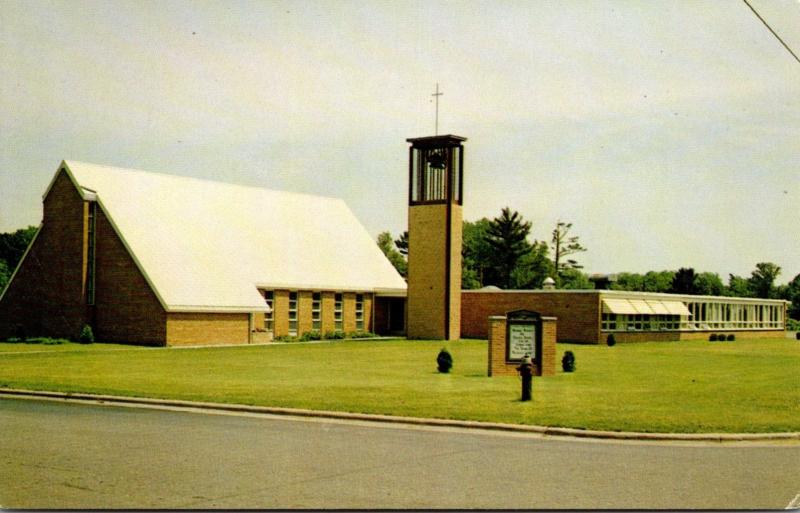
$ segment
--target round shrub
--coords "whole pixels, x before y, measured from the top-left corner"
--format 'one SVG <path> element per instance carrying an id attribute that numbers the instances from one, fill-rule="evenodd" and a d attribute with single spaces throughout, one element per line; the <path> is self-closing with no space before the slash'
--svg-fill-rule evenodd
<path id="1" fill-rule="evenodd" d="M 448 373 L 452 367 L 453 363 L 453 359 L 451 355 L 447 350 L 443 348 L 439 353 L 437 357 L 437 368 L 439 372 L 444 373 Z"/>
<path id="2" fill-rule="evenodd" d="M 727 341 L 734 341 L 735 339 L 735 335 L 733 334 L 728 334 L 727 337 Z"/>
<path id="3" fill-rule="evenodd" d="M 607 338 L 607 345 L 609 346 L 613 346 L 616 344 L 616 340 L 614 334 L 612 333 L 613 334 L 609 334 Z"/>
<path id="4" fill-rule="evenodd" d="M 576 368 L 575 359 L 574 353 L 569 350 L 564 353 L 562 360 L 562 368 L 564 372 L 574 372 Z"/>
<path id="5" fill-rule="evenodd" d="M 78 341 L 83 344 L 91 344 L 95 341 L 92 329 L 88 324 L 85 324 L 82 329 L 80 334 L 78 338 Z"/>
<path id="6" fill-rule="evenodd" d="M 718 335 L 713 333 L 709 335 L 709 341 L 711 341 L 713 342 L 718 340 Z"/>

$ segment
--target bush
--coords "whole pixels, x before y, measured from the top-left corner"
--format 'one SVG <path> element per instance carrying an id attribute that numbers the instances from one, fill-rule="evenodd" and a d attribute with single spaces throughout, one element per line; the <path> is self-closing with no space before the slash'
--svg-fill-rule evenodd
<path id="1" fill-rule="evenodd" d="M 344 332 L 340 331 L 329 331 L 324 334 L 323 338 L 325 339 L 334 340 L 343 339 L 346 337 L 345 336 Z"/>
<path id="2" fill-rule="evenodd" d="M 718 340 L 718 335 L 713 333 L 709 335 L 709 341 L 711 341 L 713 342 Z M 724 337 L 723 335 L 723 339 L 724 341 Z"/>
<path id="3" fill-rule="evenodd" d="M 347 334 L 347 338 L 353 339 L 370 338 L 374 338 L 375 336 L 374 334 L 368 331 L 359 330 Z"/>
<path id="4" fill-rule="evenodd" d="M 95 340 L 91 326 L 86 323 L 81 330 L 78 340 L 81 344 L 90 344 L 95 342 Z"/>
<path id="5" fill-rule="evenodd" d="M 299 339 L 301 341 L 317 341 L 321 340 L 322 336 L 319 330 L 313 330 L 302 334 Z"/>
<path id="6" fill-rule="evenodd" d="M 614 334 L 612 333 L 613 334 L 609 334 L 607 338 L 607 345 L 609 346 L 613 346 L 616 344 L 616 340 Z"/>
<path id="7" fill-rule="evenodd" d="M 564 354 L 562 361 L 562 368 L 564 372 L 574 372 L 576 368 L 574 352 L 568 350 Z"/>
<path id="8" fill-rule="evenodd" d="M 65 339 L 57 338 L 55 339 L 47 337 L 41 337 L 29 338 L 25 340 L 16 337 L 12 337 L 5 341 L 7 343 L 20 343 L 31 344 L 54 345 L 59 345 L 63 344 L 70 343 L 70 341 Z"/>
<path id="9" fill-rule="evenodd" d="M 789 318 L 786 321 L 786 330 L 791 331 L 800 331 L 800 320 L 797 320 Z"/>
<path id="10" fill-rule="evenodd" d="M 437 368 L 439 372 L 444 373 L 448 373 L 452 367 L 453 361 L 451 354 L 447 350 L 443 348 L 440 352 L 437 357 Z"/>
<path id="11" fill-rule="evenodd" d="M 796 335 L 796 340 L 800 340 L 800 332 L 797 332 Z"/>
<path id="12" fill-rule="evenodd" d="M 294 342 L 298 341 L 297 337 L 290 336 L 286 335 L 281 335 L 283 336 L 274 337 L 273 341 L 276 342 Z"/>
<path id="13" fill-rule="evenodd" d="M 735 341 L 735 335 L 733 334 L 728 334 L 727 337 L 727 341 Z"/>

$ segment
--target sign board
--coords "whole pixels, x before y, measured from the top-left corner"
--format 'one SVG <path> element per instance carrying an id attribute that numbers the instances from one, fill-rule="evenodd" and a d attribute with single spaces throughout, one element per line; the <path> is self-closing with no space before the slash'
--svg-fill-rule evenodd
<path id="1" fill-rule="evenodd" d="M 536 346 L 536 330 L 534 324 L 522 324 L 518 323 L 508 325 L 508 360 L 520 360 L 526 355 L 535 358 Z"/>
<path id="2" fill-rule="evenodd" d="M 541 350 L 541 316 L 536 312 L 524 310 L 520 310 L 507 313 L 506 346 L 506 361 L 513 362 L 521 361 L 526 354 L 531 357 L 534 361 L 538 361 L 539 354 Z"/>

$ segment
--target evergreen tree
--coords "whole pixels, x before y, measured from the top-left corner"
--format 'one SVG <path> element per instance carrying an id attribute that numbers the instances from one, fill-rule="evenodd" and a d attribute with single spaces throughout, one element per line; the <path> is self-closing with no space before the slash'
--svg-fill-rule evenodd
<path id="1" fill-rule="evenodd" d="M 398 250 L 402 255 L 407 257 L 408 253 L 408 231 L 406 230 L 400 235 L 398 239 L 394 240 L 394 243 Z"/>
<path id="2" fill-rule="evenodd" d="M 672 283 L 671 292 L 679 294 L 697 294 L 697 288 L 695 282 L 696 276 L 693 268 L 681 268 L 676 272 Z"/>
<path id="3" fill-rule="evenodd" d="M 492 251 L 487 275 L 484 279 L 484 284 L 492 284 L 505 289 L 513 287 L 512 274 L 521 258 L 531 251 L 531 246 L 527 239 L 531 226 L 530 222 L 523 221 L 522 216 L 516 211 L 512 212 L 507 207 L 502 209 L 501 215 L 490 222 L 487 233 L 487 242 Z"/>
<path id="4" fill-rule="evenodd" d="M 405 259 L 394 246 L 394 242 L 391 234 L 387 231 L 379 234 L 377 238 L 377 245 L 392 264 L 401 276 L 406 277 L 407 273 L 407 263 Z"/>
<path id="5" fill-rule="evenodd" d="M 520 258 L 511 276 L 512 288 L 519 289 L 528 289 L 541 288 L 544 280 L 548 277 L 552 275 L 552 264 L 547 256 L 548 248 L 546 242 L 542 241 L 535 241 L 530 246 L 530 250 Z"/>

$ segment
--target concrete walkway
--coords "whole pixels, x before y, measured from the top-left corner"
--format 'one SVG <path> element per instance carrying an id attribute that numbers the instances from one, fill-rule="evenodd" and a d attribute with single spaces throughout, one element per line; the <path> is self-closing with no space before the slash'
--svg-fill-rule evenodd
<path id="1" fill-rule="evenodd" d="M 297 417 L 311 417 L 369 422 L 444 427 L 451 427 L 539 434 L 545 436 L 622 440 L 667 441 L 730 442 L 751 441 L 755 442 L 772 441 L 800 441 L 800 432 L 778 433 L 652 433 L 601 431 L 568 428 L 443 419 L 418 418 L 386 415 L 341 412 L 217 403 L 176 400 L 90 394 L 24 390 L 4 388 L 0 390 L 0 397 L 21 398 L 25 397 L 58 400 L 77 400 L 112 405 L 127 405 L 132 406 L 198 409 L 222 412 L 237 412 L 253 414 L 283 415 Z"/>

